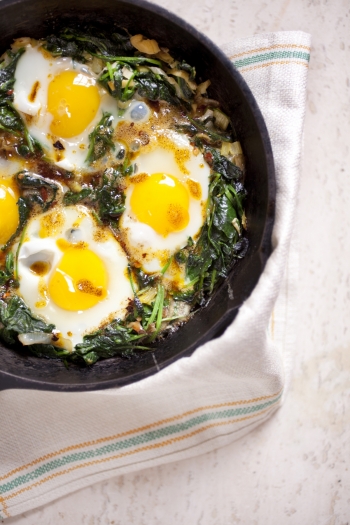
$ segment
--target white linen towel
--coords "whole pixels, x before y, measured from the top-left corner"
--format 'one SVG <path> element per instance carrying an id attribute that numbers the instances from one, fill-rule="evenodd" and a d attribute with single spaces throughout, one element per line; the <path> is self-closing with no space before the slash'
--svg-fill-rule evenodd
<path id="1" fill-rule="evenodd" d="M 10 390 L 0 392 L 0 517 L 4 518 L 30 510 L 75 490 L 109 477 L 197 455 L 230 443 L 267 419 L 281 403 L 290 374 L 294 343 L 293 310 L 295 306 L 294 296 L 297 273 L 295 250 L 289 250 L 296 209 L 310 44 L 310 35 L 300 32 L 278 32 L 235 41 L 223 48 L 246 79 L 264 115 L 271 139 L 276 168 L 277 190 L 277 207 L 273 238 L 274 250 L 254 291 L 241 308 L 235 320 L 220 338 L 206 343 L 191 356 L 180 360 L 153 376 L 123 388 L 87 393 L 75 393 Z"/>

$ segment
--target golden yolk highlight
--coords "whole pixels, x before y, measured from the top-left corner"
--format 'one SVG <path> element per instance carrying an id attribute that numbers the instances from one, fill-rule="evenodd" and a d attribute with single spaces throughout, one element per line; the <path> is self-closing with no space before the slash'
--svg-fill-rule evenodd
<path id="1" fill-rule="evenodd" d="M 65 251 L 58 265 L 54 271 L 49 282 L 49 293 L 52 300 L 60 307 L 66 310 L 73 311 L 87 310 L 106 298 L 107 294 L 108 276 L 103 262 L 92 250 L 73 246 Z"/>
<path id="2" fill-rule="evenodd" d="M 53 78 L 48 87 L 48 111 L 54 116 L 50 128 L 51 132 L 58 137 L 67 138 L 73 137 L 82 133 L 95 117 L 99 107 L 100 102 L 100 98 L 97 86 L 92 78 L 73 71 L 64 71 Z"/>
<path id="3" fill-rule="evenodd" d="M 183 230 L 188 224 L 189 220 L 189 193 L 187 189 L 179 180 L 172 176 L 162 173 L 158 173 L 143 177 L 139 177 L 139 181 L 134 186 L 131 196 L 131 208 L 137 219 L 141 222 L 147 224 L 157 232 L 165 237 L 170 233 Z"/>
<path id="4" fill-rule="evenodd" d="M 12 180 L 0 180 L 0 215 L 2 219 L 0 229 L 0 245 L 4 245 L 16 231 L 19 223 L 19 214 L 17 205 L 18 197 L 18 191 Z"/>

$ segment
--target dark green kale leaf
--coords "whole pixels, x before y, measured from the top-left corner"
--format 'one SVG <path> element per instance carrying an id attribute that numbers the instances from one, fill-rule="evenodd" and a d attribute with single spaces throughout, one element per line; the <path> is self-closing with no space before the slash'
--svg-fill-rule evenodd
<path id="1" fill-rule="evenodd" d="M 115 145 L 112 139 L 113 133 L 114 131 L 112 126 L 114 118 L 110 113 L 104 112 L 102 118 L 96 126 L 94 130 L 89 134 L 89 138 L 90 144 L 87 157 L 86 162 L 90 164 L 98 159 L 102 158 L 110 149 L 115 150 Z"/>
<path id="2" fill-rule="evenodd" d="M 0 299 L 0 322 L 3 325 L 0 330 L 0 336 L 9 344 L 15 344 L 17 341 L 17 336 L 18 334 L 39 332 L 50 333 L 56 328 L 53 324 L 47 325 L 44 321 L 33 315 L 22 299 L 15 295 L 6 300 Z"/>

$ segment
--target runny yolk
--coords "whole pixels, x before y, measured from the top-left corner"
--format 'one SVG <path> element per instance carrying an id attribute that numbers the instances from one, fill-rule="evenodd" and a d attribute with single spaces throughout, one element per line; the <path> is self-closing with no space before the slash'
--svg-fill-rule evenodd
<path id="1" fill-rule="evenodd" d="M 134 214 L 139 221 L 147 224 L 164 237 L 173 232 L 181 231 L 188 225 L 189 219 L 189 191 L 180 181 L 171 175 L 160 173 L 156 173 L 149 176 L 139 177 L 139 181 L 134 186 L 131 196 L 131 207 Z"/>
<path id="2" fill-rule="evenodd" d="M 98 89 L 93 78 L 73 71 L 64 71 L 53 78 L 48 87 L 48 111 L 52 114 L 53 118 L 50 128 L 51 132 L 58 137 L 67 138 L 73 137 L 82 133 L 95 117 L 99 107 L 100 101 Z"/>
<path id="3" fill-rule="evenodd" d="M 14 233 L 15 233 L 19 223 L 19 214 L 17 205 L 18 195 L 18 191 L 11 180 L 0 179 L 0 215 L 2 219 L 0 227 L 0 245 L 4 245 Z"/>
<path id="4" fill-rule="evenodd" d="M 108 291 L 107 292 L 108 279 L 106 269 L 102 260 L 92 251 L 84 247 L 82 248 L 73 246 L 65 250 L 58 265 L 51 276 L 49 283 L 49 293 L 52 300 L 60 307 L 66 310 L 73 311 L 80 311 L 89 309 L 107 297 Z"/>

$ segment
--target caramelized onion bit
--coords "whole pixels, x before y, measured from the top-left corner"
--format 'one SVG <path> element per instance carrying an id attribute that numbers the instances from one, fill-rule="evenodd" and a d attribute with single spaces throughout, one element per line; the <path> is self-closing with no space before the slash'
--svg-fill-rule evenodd
<path id="1" fill-rule="evenodd" d="M 152 55 L 156 54 L 160 52 L 160 49 L 156 40 L 143 38 L 145 37 L 144 36 L 140 34 L 139 34 L 132 36 L 130 39 L 131 44 L 139 51 L 146 54 L 151 55 Z"/>

